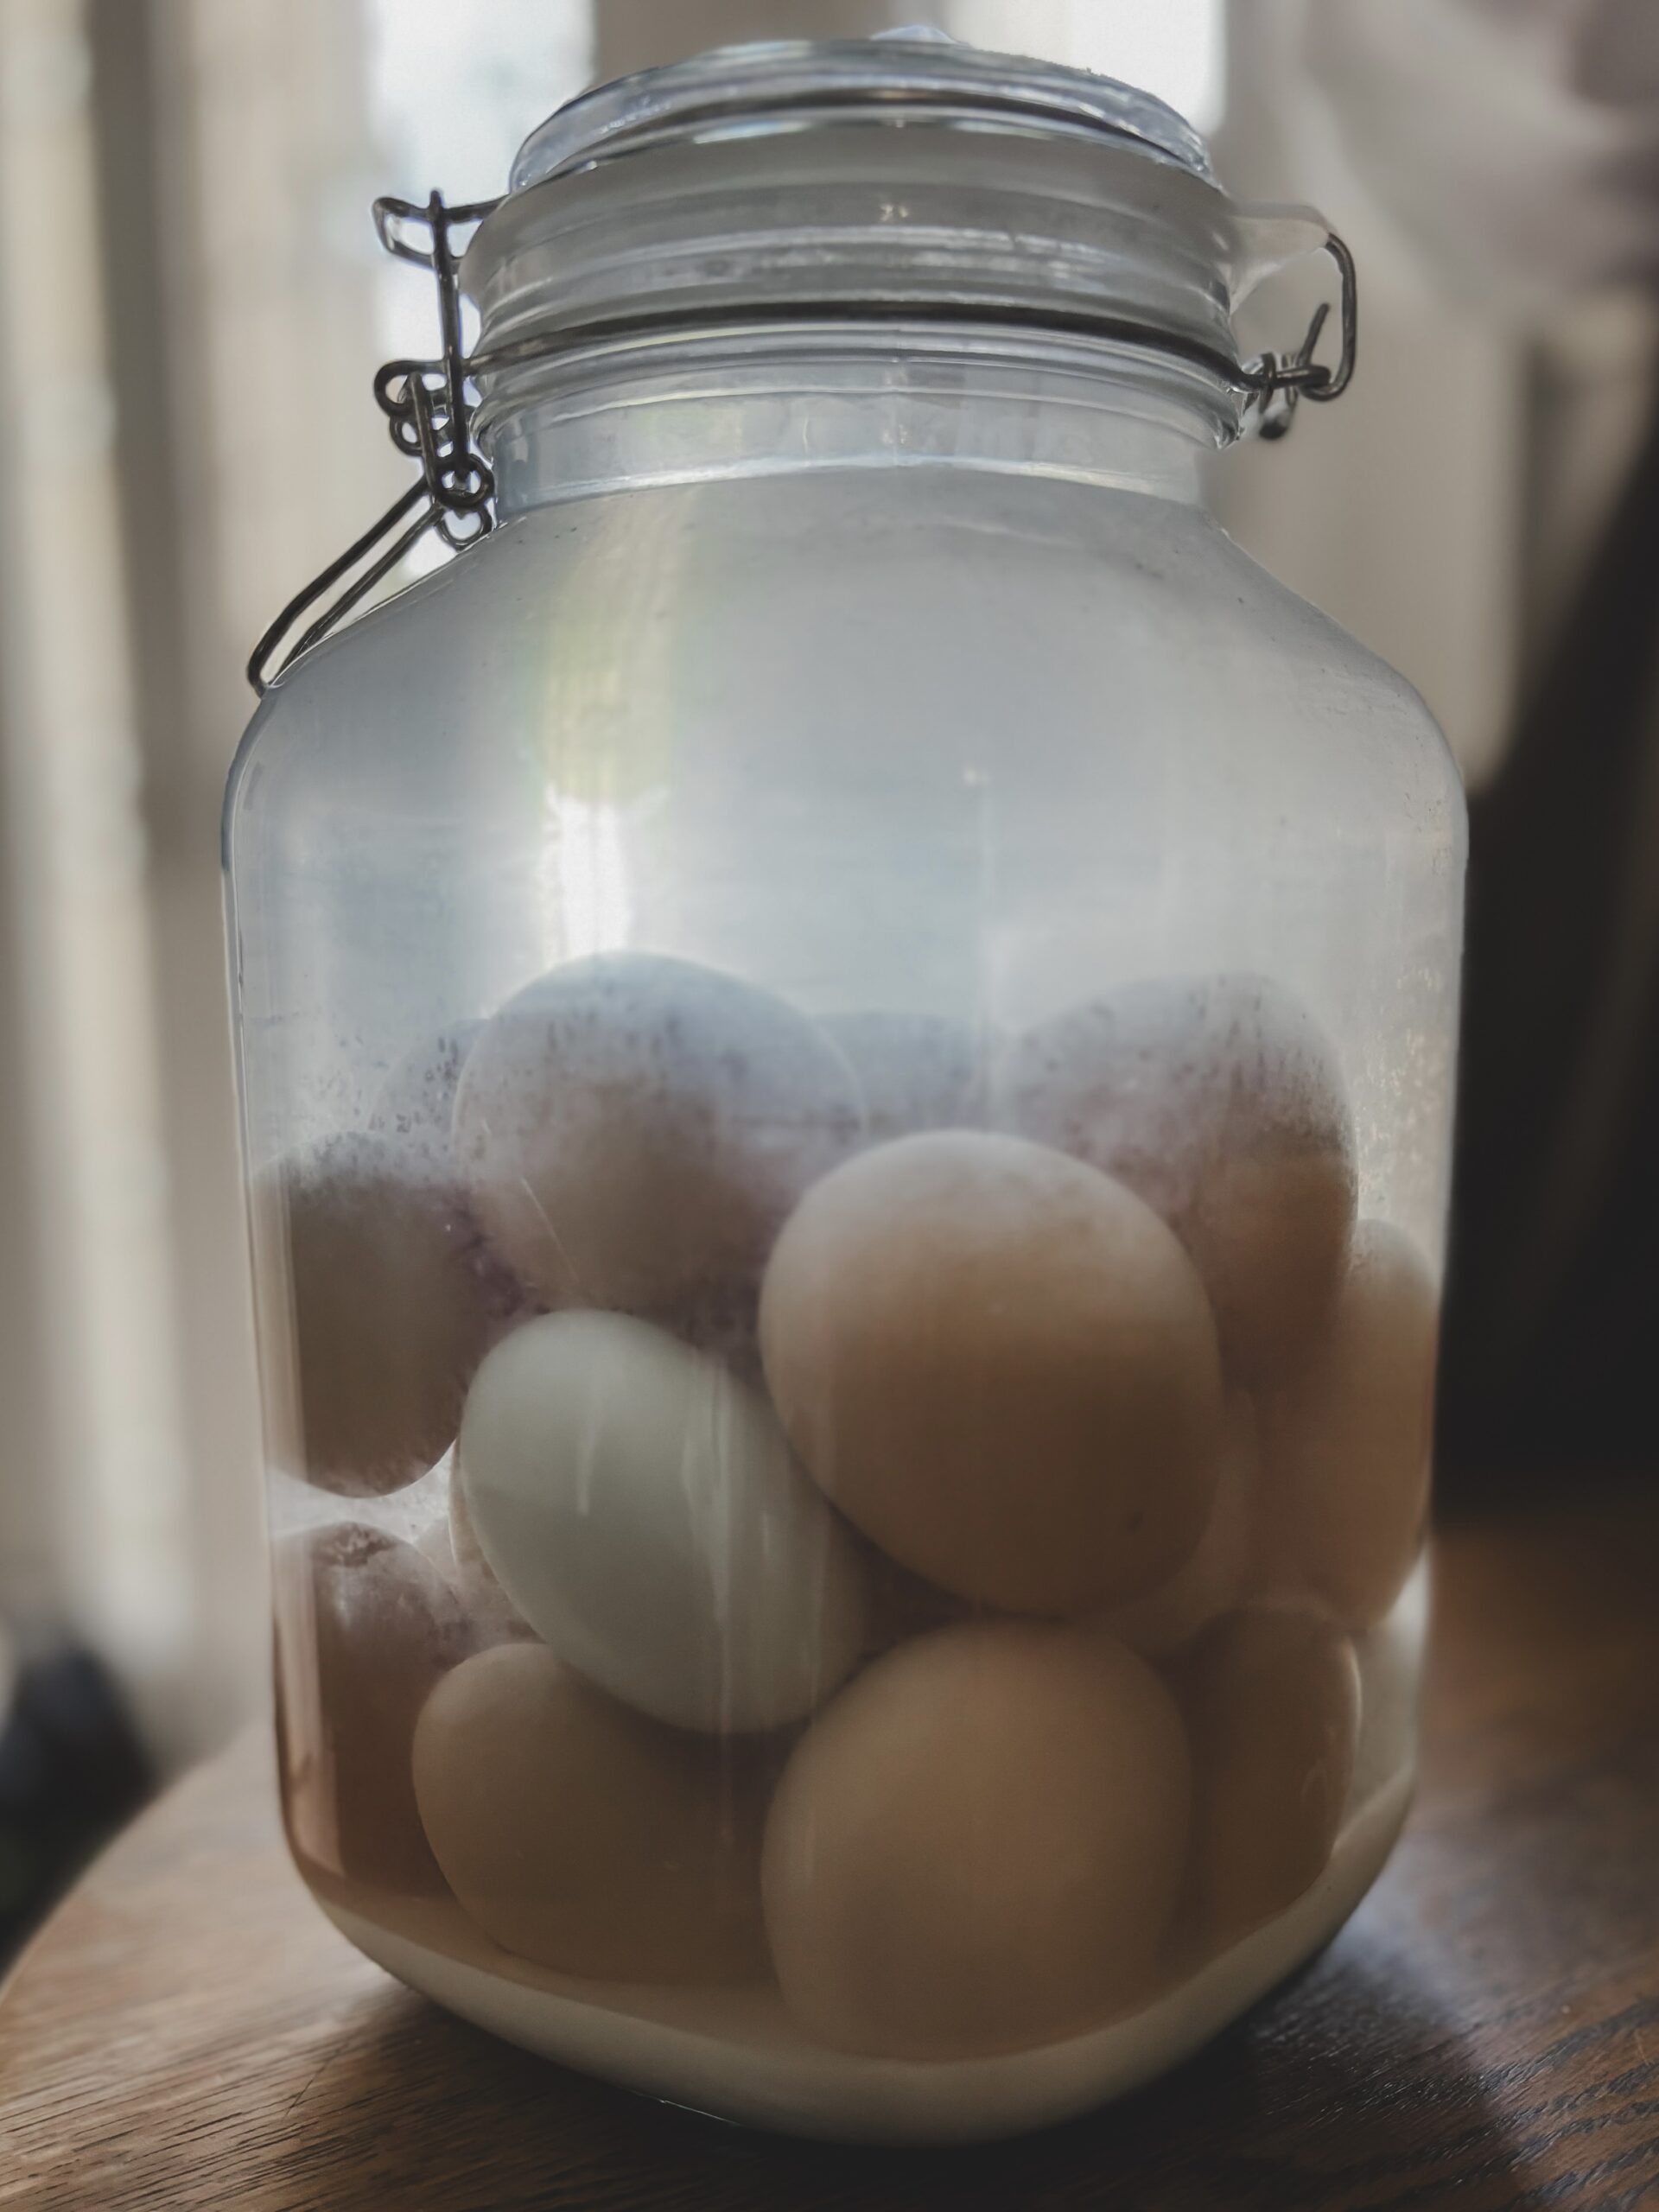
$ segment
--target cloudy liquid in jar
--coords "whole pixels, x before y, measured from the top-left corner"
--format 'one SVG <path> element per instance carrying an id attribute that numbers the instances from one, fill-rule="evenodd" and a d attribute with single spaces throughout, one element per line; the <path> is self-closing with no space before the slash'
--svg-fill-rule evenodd
<path id="1" fill-rule="evenodd" d="M 1338 1053 L 1294 995 L 1257 975 L 1180 976 L 1103 994 L 1012 1036 L 895 1011 L 814 1020 L 768 990 L 689 961 L 621 953 L 562 963 L 475 1023 L 413 1046 L 362 1131 L 284 1160 L 255 1197 L 262 1324 L 282 1510 L 276 1554 L 283 1774 L 289 1834 L 303 1874 L 362 1948 L 485 2025 L 642 2088 L 773 2124 L 918 2140 L 995 2133 L 1082 2108 L 1188 2050 L 1325 1938 L 1376 1872 L 1409 1784 L 1437 1309 L 1434 1273 L 1404 1228 L 1360 1214 L 1354 1130 Z"/>

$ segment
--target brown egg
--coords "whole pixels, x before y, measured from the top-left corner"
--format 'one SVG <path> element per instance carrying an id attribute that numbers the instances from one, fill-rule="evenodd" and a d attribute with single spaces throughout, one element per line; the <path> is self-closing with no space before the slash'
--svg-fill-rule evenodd
<path id="1" fill-rule="evenodd" d="M 1191 1890 L 1199 1923 L 1211 1940 L 1231 1940 L 1286 1910 L 1313 1884 L 1331 1858 L 1351 1783 L 1358 1731 L 1361 1685 L 1352 1646 L 1338 1630 L 1311 1612 L 1260 1609 L 1234 1612 L 1206 1630 L 1179 1671 L 1178 1686 L 1191 1742 L 1195 1789 Z"/>
<path id="2" fill-rule="evenodd" d="M 766 1373 L 780 1419 L 811 1472 L 848 1517 L 901 1564 L 958 1595 L 1014 1611 L 1059 1614 L 1129 1599 L 1167 1579 L 1198 1544 L 1217 1482 L 1221 1394 L 1213 1329 L 1201 1285 L 1172 1234 L 1133 1193 L 1082 1164 L 1013 1137 L 938 1132 L 876 1147 L 844 1164 L 810 1191 L 781 1235 L 762 1288 L 761 1339 Z"/>
<path id="3" fill-rule="evenodd" d="M 454 1596 L 431 1563 L 413 1547 L 364 1524 L 345 1523 L 285 1538 L 273 1553 L 273 1585 L 278 1625 L 277 1689 L 285 1803 L 290 1834 L 298 1854 L 328 1873 L 405 1893 L 435 1892 L 444 1886 L 416 1811 L 410 1762 L 416 1720 L 430 1692 L 474 1648 L 472 1630 Z"/>
<path id="4" fill-rule="evenodd" d="M 479 1020 L 462 1021 L 416 1044 L 389 1070 L 369 1119 L 370 1132 L 385 1138 L 394 1150 L 429 1173 L 453 1179 L 452 1133 L 454 1100 L 463 1065 L 484 1024 Z"/>
<path id="5" fill-rule="evenodd" d="M 844 1054 L 860 1083 L 869 1141 L 879 1143 L 923 1131 L 981 1125 L 986 1119 L 986 1086 L 982 1040 L 969 1026 L 942 1016 L 874 1010 L 823 1018 L 821 1027 Z"/>
<path id="6" fill-rule="evenodd" d="M 512 1643 L 480 1654 L 443 1681 L 421 1716 L 413 1751 L 415 1787 L 427 1834 L 449 1884 L 468 1915 L 506 1951 L 561 1972 L 594 1979 L 659 1983 L 753 1981 L 766 1974 L 757 1872 L 766 1761 L 753 1747 L 723 1747 L 648 1719 L 605 1697 L 538 1644 Z"/>
<path id="7" fill-rule="evenodd" d="M 547 1300 L 642 1313 L 663 1312 L 717 1287 L 756 1280 L 779 1226 L 803 1190 L 858 1141 L 862 1120 L 853 1073 L 818 1027 L 780 999 L 733 977 L 683 961 L 632 952 L 575 962 L 534 982 L 498 1012 L 476 1041 L 461 1077 L 455 1109 L 455 1143 L 480 1221 L 507 1262 Z"/>
<path id="8" fill-rule="evenodd" d="M 1409 1238 L 1384 1222 L 1367 1221 L 1356 1231 L 1351 1263 L 1337 1307 L 1308 1363 L 1291 1383 L 1263 1398 L 1256 1574 L 1260 1587 L 1317 1598 L 1348 1627 L 1363 1628 L 1380 1619 L 1400 1592 L 1420 1548 L 1427 1510 L 1439 1310 L 1435 1283 L 1427 1262 Z"/>
<path id="9" fill-rule="evenodd" d="M 1239 1602 L 1250 1571 L 1257 1454 L 1256 1416 L 1249 1396 L 1236 1391 L 1227 1397 L 1216 1497 L 1196 1550 L 1171 1579 L 1143 1597 L 1104 1616 L 1103 1625 L 1143 1656 L 1162 1659 L 1188 1645 L 1205 1627 Z"/>
<path id="10" fill-rule="evenodd" d="M 1224 976 L 1138 984 L 1071 1010 L 1030 1031 L 1007 1054 L 996 1079 L 999 1122 L 1072 1154 L 1128 1184 L 1173 1227 L 1200 1269 L 1213 1306 L 1228 1376 L 1251 1385 L 1292 1370 L 1308 1348 L 1338 1292 L 1354 1216 L 1356 1182 L 1351 1123 L 1335 1052 L 1305 1009 L 1279 986 L 1258 976 Z"/>
<path id="11" fill-rule="evenodd" d="M 898 2058 L 944 2058 L 1027 2047 L 1082 2030 L 1147 1993 L 1179 1892 L 1188 1832 L 1191 1773 L 1183 1727 L 1172 1696 L 1144 1662 L 1109 1639 L 1071 1629 L 1007 1621 L 954 1627 L 907 1643 L 873 1665 L 832 1703 L 797 1746 L 777 1790 L 766 1826 L 762 1875 L 767 1932 L 785 2002 L 809 2032 L 841 2049 Z"/>
<path id="12" fill-rule="evenodd" d="M 345 1496 L 383 1495 L 414 1481 L 433 1466 L 454 1440 L 466 1389 L 486 1349 L 517 1304 L 517 1293 L 484 1248 L 458 1187 L 408 1173 L 385 1140 L 349 1135 L 291 1159 L 264 1182 L 255 1198 L 263 1356 L 279 1421 L 285 1408 L 295 1432 L 278 1445 L 312 1484 Z"/>

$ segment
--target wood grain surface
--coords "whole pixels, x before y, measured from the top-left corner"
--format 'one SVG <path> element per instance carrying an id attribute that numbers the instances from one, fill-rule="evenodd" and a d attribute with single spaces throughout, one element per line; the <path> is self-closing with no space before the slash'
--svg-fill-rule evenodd
<path id="1" fill-rule="evenodd" d="M 1291 2212 L 1659 2207 L 1659 1509 L 1602 1506 L 1455 1530 L 1441 1540 L 1437 1639 L 1422 1792 L 1406 1839 L 1372 1898 L 1322 1958 L 1185 2069 L 1129 2102 L 1048 2134 L 973 2152 L 872 2152 L 781 2142 L 652 2105 L 527 2058 L 404 1993 L 353 1953 L 308 1903 L 278 1843 L 266 1746 L 253 1740 L 186 1782 L 105 1855 L 25 1957 L 0 1999 L 0 2206 L 50 2212 L 890 2212 L 904 2208 Z"/>

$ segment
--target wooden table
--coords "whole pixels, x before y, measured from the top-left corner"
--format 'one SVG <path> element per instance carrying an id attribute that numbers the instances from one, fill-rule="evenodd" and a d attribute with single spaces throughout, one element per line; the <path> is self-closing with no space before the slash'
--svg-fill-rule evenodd
<path id="1" fill-rule="evenodd" d="M 898 2208 L 1295 2212 L 1659 2207 L 1659 1505 L 1601 1505 L 1454 1530 L 1442 1541 L 1435 1671 L 1421 1802 L 1392 1867 L 1354 1922 L 1315 1965 L 1173 2079 L 1085 2122 L 988 2152 L 891 2154 L 780 2142 L 653 2106 L 528 2059 L 404 1993 L 349 1949 L 308 1902 L 278 1844 L 265 1745 L 252 1740 L 176 1789 L 106 1854 L 27 1955 L 0 2000 L 0 2206 L 51 2212 L 897 2212 Z"/>

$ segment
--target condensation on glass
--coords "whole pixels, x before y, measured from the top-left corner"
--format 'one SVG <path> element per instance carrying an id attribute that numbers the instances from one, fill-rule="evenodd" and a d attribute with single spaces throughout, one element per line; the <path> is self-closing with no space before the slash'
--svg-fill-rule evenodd
<path id="1" fill-rule="evenodd" d="M 588 94 L 535 134 L 465 258 L 497 528 L 447 568 L 300 657 L 263 701 L 232 772 L 225 824 L 272 1520 L 282 1778 L 292 1850 L 325 1911 L 393 1974 L 508 2037 L 623 2083 L 765 2125 L 871 2139 L 936 2141 L 1010 2132 L 1083 2109 L 1179 2060 L 1329 1938 L 1382 1866 L 1410 1793 L 1465 841 L 1461 794 L 1440 734 L 1408 685 L 1238 552 L 1200 503 L 1200 466 L 1262 414 L 1263 371 L 1238 361 L 1231 312 L 1254 283 L 1328 241 L 1312 215 L 1235 207 L 1179 118 L 1103 79 L 904 41 L 731 51 Z"/>

